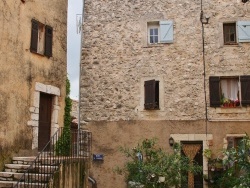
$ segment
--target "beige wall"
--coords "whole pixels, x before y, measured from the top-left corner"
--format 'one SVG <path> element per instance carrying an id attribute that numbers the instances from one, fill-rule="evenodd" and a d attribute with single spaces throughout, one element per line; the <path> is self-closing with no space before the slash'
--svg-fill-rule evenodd
<path id="1" fill-rule="evenodd" d="M 56 0 L 52 1 L 48 0 L 43 1 L 35 0 L 25 0 L 24 3 L 20 0 L 9 1 L 3 0 L 0 3 L 0 8 L 1 12 L 0 19 L 1 30 L 0 31 L 0 81 L 0 105 L 1 109 L 0 120 L 0 147 L 10 147 L 16 138 L 21 148 L 31 149 L 34 126 L 29 126 L 31 120 L 37 120 L 37 118 L 31 115 L 37 99 L 36 92 L 37 92 L 36 85 L 39 83 L 56 88 L 52 93 L 48 90 L 44 91 L 58 97 L 58 107 L 60 107 L 58 114 L 58 125 L 63 126 L 63 115 L 65 91 L 66 71 L 66 39 L 67 7 L 67 0 Z M 53 27 L 53 57 L 49 58 L 36 54 L 30 52 L 31 28 L 31 19 L 35 19 L 42 23 Z M 24 145 L 26 139 L 29 144 Z M 36 110 L 36 115 L 37 116 L 37 108 Z"/>
<path id="2" fill-rule="evenodd" d="M 105 157 L 103 163 L 92 162 L 90 174 L 97 179 L 98 185 L 106 188 L 125 187 L 124 178 L 112 173 L 112 168 L 124 163 L 124 159 L 116 149 L 120 146 L 134 147 L 141 138 L 159 137 L 159 145 L 171 152 L 168 142 L 170 135 L 180 135 L 184 139 L 186 134 L 193 136 L 210 134 L 209 145 L 215 154 L 225 145 L 226 134 L 239 134 L 250 133 L 250 107 L 242 107 L 227 109 L 209 107 L 209 76 L 227 76 L 250 75 L 250 57 L 249 53 L 250 43 L 243 43 L 233 46 L 223 46 L 222 22 L 232 22 L 240 20 L 250 20 L 249 3 L 244 4 L 239 0 L 233 2 L 213 0 L 203 0 L 204 16 L 210 16 L 209 24 L 204 24 L 205 86 L 204 91 L 204 79 L 202 25 L 200 21 L 201 5 L 201 0 L 184 1 L 178 0 L 174 1 L 170 0 L 162 1 L 158 0 L 136 1 L 118 1 L 114 0 L 108 1 L 86 0 L 85 5 L 82 48 L 81 75 L 81 94 L 80 105 L 81 125 L 93 132 L 93 153 L 103 153 Z M 173 20 L 174 26 L 174 42 L 169 44 L 147 45 L 147 21 Z M 160 80 L 160 110 L 144 110 L 144 80 L 153 79 Z M 208 121 L 206 122 L 206 108 Z M 207 142 L 206 138 L 201 141 Z"/>

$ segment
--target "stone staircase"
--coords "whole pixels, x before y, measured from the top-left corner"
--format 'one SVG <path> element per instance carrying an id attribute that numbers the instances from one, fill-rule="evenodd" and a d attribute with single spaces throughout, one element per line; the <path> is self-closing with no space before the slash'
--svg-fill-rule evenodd
<path id="1" fill-rule="evenodd" d="M 15 188 L 28 188 L 26 187 L 39 188 L 46 187 L 49 180 L 53 172 L 54 173 L 58 168 L 58 164 L 56 164 L 54 160 L 50 158 L 44 158 L 32 165 L 31 169 L 31 173 L 27 174 L 24 175 L 24 173 L 30 166 L 36 158 L 37 157 L 31 156 L 33 157 L 13 157 L 12 162 L 12 164 L 5 164 L 4 172 L 0 172 L 0 188 L 12 188 L 17 184 L 18 180 L 22 178 L 22 182 Z M 27 183 L 27 182 L 32 182 L 28 184 Z"/>

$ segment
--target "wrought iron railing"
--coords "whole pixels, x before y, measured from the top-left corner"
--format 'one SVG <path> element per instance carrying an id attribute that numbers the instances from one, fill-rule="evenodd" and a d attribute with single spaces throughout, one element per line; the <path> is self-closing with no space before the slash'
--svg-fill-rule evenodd
<path id="1" fill-rule="evenodd" d="M 24 173 L 17 183 L 13 188 L 44 188 L 48 187 L 48 181 L 52 178 L 55 171 L 59 169 L 59 165 L 63 162 L 74 162 L 88 159 L 90 155 L 91 145 L 91 133 L 87 131 L 79 129 L 73 130 L 67 130 L 60 128 L 51 138 L 50 140 L 30 165 L 28 169 Z M 66 134 L 67 131 L 70 131 L 70 134 Z"/>

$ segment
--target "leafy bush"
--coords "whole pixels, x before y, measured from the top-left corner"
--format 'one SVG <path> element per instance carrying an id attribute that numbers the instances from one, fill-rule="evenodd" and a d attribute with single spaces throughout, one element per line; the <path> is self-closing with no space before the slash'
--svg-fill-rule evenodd
<path id="1" fill-rule="evenodd" d="M 232 187 L 233 188 L 243 188 L 250 187 L 250 139 L 248 135 L 247 134 L 241 141 L 238 147 L 225 150 L 223 153 L 224 153 L 223 163 L 225 170 L 222 175 L 219 179 L 218 184 L 219 187 L 224 188 Z"/>
<path id="2" fill-rule="evenodd" d="M 59 155 L 68 156 L 70 155 L 71 147 L 71 133 L 70 128 L 71 122 L 71 118 L 70 111 L 71 113 L 72 102 L 69 95 L 70 95 L 70 83 L 67 77 L 66 84 L 66 94 L 65 101 L 64 118 L 64 126 L 62 134 L 58 141 L 57 140 L 56 147 L 56 154 Z"/>
<path id="3" fill-rule="evenodd" d="M 190 172 L 195 173 L 201 173 L 202 169 L 203 168 L 195 164 L 192 165 L 187 157 L 180 155 L 181 147 L 177 144 L 174 145 L 174 151 L 172 154 L 168 154 L 160 148 L 156 146 L 156 139 L 145 139 L 134 148 L 130 149 L 124 147 L 119 149 L 124 153 L 126 157 L 130 159 L 125 165 L 124 168 L 116 168 L 116 172 L 118 172 L 121 174 L 125 174 L 127 181 L 135 182 L 134 187 L 138 187 L 138 184 L 143 185 L 144 188 L 155 188 L 180 187 L 182 182 L 187 181 L 187 173 Z M 159 177 L 164 177 L 165 181 L 160 181 Z"/>

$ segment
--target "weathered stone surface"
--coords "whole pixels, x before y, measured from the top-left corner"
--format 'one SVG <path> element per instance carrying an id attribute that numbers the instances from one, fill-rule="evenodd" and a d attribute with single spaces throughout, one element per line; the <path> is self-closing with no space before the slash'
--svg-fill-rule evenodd
<path id="1" fill-rule="evenodd" d="M 3 167 L 1 163 L 11 156 L 11 153 L 18 152 L 19 149 L 31 149 L 31 143 L 35 135 L 32 134 L 34 126 L 38 126 L 37 122 L 39 112 L 40 92 L 47 92 L 60 98 L 56 105 L 62 107 L 58 114 L 58 122 L 62 127 L 63 123 L 66 71 L 67 67 L 66 60 L 66 33 L 67 28 L 66 24 L 67 18 L 67 0 L 57 0 L 53 1 L 47 0 L 44 1 L 30 0 L 23 1 L 19 0 L 1 0 L 0 5 L 0 42 L 0 108 L 1 112 L 0 117 L 0 162 L 0 169 Z M 51 26 L 53 30 L 52 57 L 48 58 L 40 54 L 32 53 L 30 50 L 32 25 L 31 22 L 32 18 L 44 24 Z"/>

